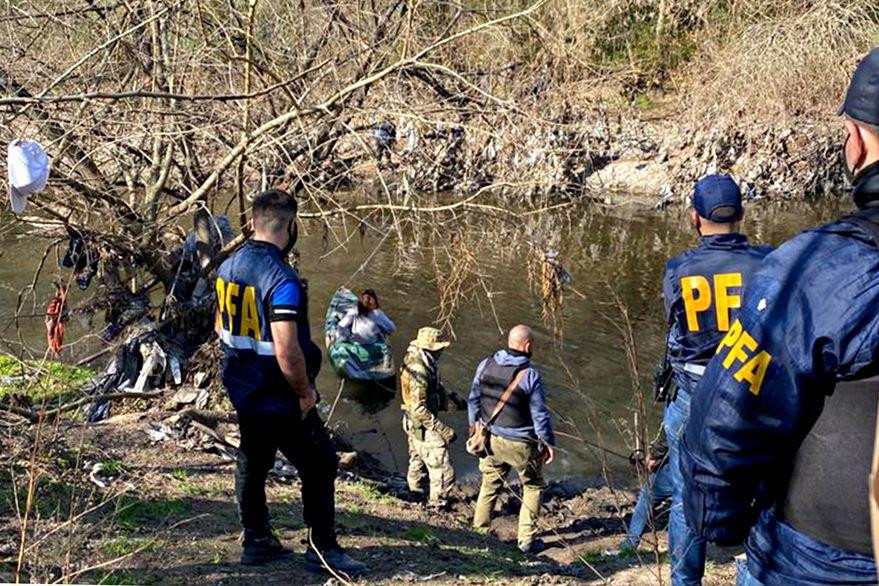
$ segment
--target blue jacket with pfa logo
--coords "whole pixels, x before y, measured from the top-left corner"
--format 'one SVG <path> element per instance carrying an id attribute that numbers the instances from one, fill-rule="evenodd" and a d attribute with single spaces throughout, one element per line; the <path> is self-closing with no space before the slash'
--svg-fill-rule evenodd
<path id="1" fill-rule="evenodd" d="M 732 323 L 695 392 L 681 447 L 681 467 L 685 485 L 684 505 L 687 522 L 700 535 L 718 542 L 739 542 L 746 538 L 750 572 L 765 584 L 876 584 L 876 569 L 872 556 L 832 547 L 783 522 L 779 503 L 793 477 L 791 471 L 809 434 L 835 393 L 844 393 L 850 381 L 875 375 L 879 350 L 879 251 L 866 230 L 844 219 L 800 234 L 767 256 L 758 272 L 749 281 L 738 319 Z M 853 477 L 865 494 L 870 465 L 868 450 Z M 818 471 L 820 478 L 840 482 L 846 470 L 831 466 Z M 812 513 L 817 520 L 832 524 L 838 515 L 825 507 Z M 834 435 L 844 438 L 855 432 L 842 423 L 821 439 Z"/>
<path id="2" fill-rule="evenodd" d="M 311 340 L 307 314 L 307 296 L 295 270 L 287 264 L 280 249 L 271 243 L 248 240 L 218 268 L 216 283 L 218 303 L 218 330 L 224 353 L 222 380 L 235 409 L 264 412 L 298 411 L 298 398 L 284 377 L 277 362 L 271 331 L 271 321 L 296 321 L 299 345 L 305 357 L 308 377 L 313 382 L 320 368 L 321 352 Z"/>
<path id="3" fill-rule="evenodd" d="M 708 363 L 717 345 L 736 317 L 746 283 L 772 248 L 764 246 L 751 246 L 744 234 L 734 233 L 702 237 L 700 245 L 668 260 L 663 281 L 663 290 L 666 314 L 669 323 L 668 358 L 674 370 L 676 383 L 691 392 L 699 379 L 697 374 L 686 368 L 687 364 L 701 367 Z"/>

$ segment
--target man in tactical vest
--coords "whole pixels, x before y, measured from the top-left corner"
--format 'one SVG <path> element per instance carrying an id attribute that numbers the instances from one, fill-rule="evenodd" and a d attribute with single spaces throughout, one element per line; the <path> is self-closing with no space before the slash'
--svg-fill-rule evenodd
<path id="1" fill-rule="evenodd" d="M 432 327 L 423 327 L 418 331 L 417 338 L 410 343 L 401 371 L 402 410 L 404 411 L 403 428 L 408 438 L 409 460 L 407 479 L 409 490 L 413 495 L 423 495 L 423 481 L 429 480 L 429 507 L 440 509 L 447 505 L 448 494 L 454 484 L 455 475 L 447 446 L 457 438 L 454 430 L 438 418 L 438 412 L 448 410 L 448 401 L 455 400 L 442 384 L 438 369 L 438 361 L 442 352 L 451 343 L 442 339 L 441 331 Z"/>
<path id="2" fill-rule="evenodd" d="M 317 394 L 314 384 L 321 362 L 321 352 L 311 340 L 307 312 L 307 297 L 296 271 L 286 262 L 297 238 L 295 199 L 286 192 L 271 190 L 255 195 L 251 207 L 253 235 L 218 268 L 216 283 L 218 310 L 216 327 L 224 352 L 221 378 L 238 416 L 241 440 L 235 479 L 240 521 L 244 529 L 242 564 L 261 564 L 288 553 L 272 533 L 265 495 L 265 480 L 279 449 L 298 470 L 302 485 L 303 517 L 309 528 L 309 546 L 304 558 L 311 569 L 330 568 L 349 574 L 361 574 L 366 566 L 350 558 L 336 543 L 334 516 L 334 484 L 337 472 L 337 455 L 316 409 Z"/>
<path id="3" fill-rule="evenodd" d="M 859 211 L 831 223 L 805 231 L 771 253 L 749 283 L 739 315 L 720 344 L 696 392 L 681 448 L 681 464 L 685 485 L 685 513 L 696 534 L 722 544 L 744 543 L 748 560 L 740 584 L 876 584 L 877 575 L 871 547 L 867 479 L 870 472 L 879 388 L 879 181 L 879 47 L 858 64 L 841 110 L 847 136 L 844 147 L 845 168 L 852 175 L 853 199 Z"/>
<path id="4" fill-rule="evenodd" d="M 691 396 L 718 343 L 731 327 L 741 303 L 741 296 L 753 273 L 769 251 L 769 247 L 751 246 L 746 237 L 737 231 L 743 212 L 740 190 L 731 177 L 723 175 L 709 175 L 697 182 L 691 201 L 690 221 L 701 239 L 700 244 L 668 261 L 663 282 L 663 292 L 669 328 L 667 352 L 675 383 L 665 411 L 664 426 L 669 447 L 669 466 L 672 484 L 672 505 L 669 523 L 669 546 L 671 569 L 671 581 L 674 586 L 701 583 L 705 561 L 705 541 L 691 531 L 685 522 L 682 501 L 682 484 L 679 465 L 679 442 L 690 413 Z"/>
<path id="5" fill-rule="evenodd" d="M 511 329 L 508 336 L 507 347 L 484 359 L 477 368 L 468 401 L 468 418 L 472 427 L 479 417 L 485 424 L 490 422 L 507 389 L 512 389 L 490 427 L 489 455 L 479 460 L 479 468 L 483 476 L 474 516 L 474 528 L 488 529 L 496 502 L 505 483 L 505 478 L 512 469 L 517 472 L 523 490 L 518 527 L 518 546 L 522 552 L 531 554 L 540 552 L 544 548 L 542 540 L 535 538 L 542 493 L 545 486 L 542 473 L 543 465 L 553 461 L 555 443 L 542 378 L 530 362 L 533 346 L 533 333 L 527 325 L 517 325 Z"/>

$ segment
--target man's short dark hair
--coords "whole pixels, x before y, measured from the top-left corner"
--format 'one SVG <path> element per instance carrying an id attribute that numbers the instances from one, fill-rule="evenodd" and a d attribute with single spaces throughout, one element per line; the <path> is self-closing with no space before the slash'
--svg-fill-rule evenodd
<path id="1" fill-rule="evenodd" d="M 257 194 L 252 198 L 251 213 L 255 229 L 272 233 L 287 229 L 291 219 L 295 218 L 297 211 L 297 204 L 295 198 L 287 192 L 279 189 L 270 189 Z"/>

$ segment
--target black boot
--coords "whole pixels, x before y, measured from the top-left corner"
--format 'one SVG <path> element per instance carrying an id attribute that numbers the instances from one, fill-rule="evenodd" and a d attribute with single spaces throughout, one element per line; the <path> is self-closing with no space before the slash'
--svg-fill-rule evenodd
<path id="1" fill-rule="evenodd" d="M 273 561 L 290 555 L 290 551 L 283 547 L 279 540 L 273 535 L 270 528 L 259 530 L 245 530 L 245 534 L 241 562 L 244 565 L 259 565 Z"/>

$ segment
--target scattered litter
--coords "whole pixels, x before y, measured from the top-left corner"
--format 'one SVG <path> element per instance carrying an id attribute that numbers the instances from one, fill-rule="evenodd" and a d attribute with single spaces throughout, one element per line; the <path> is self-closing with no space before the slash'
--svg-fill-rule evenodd
<path id="1" fill-rule="evenodd" d="M 198 388 L 202 388 L 207 385 L 208 379 L 208 373 L 201 371 L 194 373 L 193 382 L 194 386 Z"/>
<path id="2" fill-rule="evenodd" d="M 155 442 L 159 442 L 171 439 L 178 439 L 180 434 L 176 432 L 170 427 L 163 423 L 150 423 L 143 431 Z"/>
<path id="3" fill-rule="evenodd" d="M 185 387 L 178 390 L 171 398 L 171 402 L 177 406 L 193 404 L 199 398 L 200 390 L 189 387 Z"/>
<path id="4" fill-rule="evenodd" d="M 406 570 L 395 575 L 390 579 L 393 581 L 418 582 L 427 582 L 442 577 L 448 573 L 445 571 L 427 575 L 416 574 L 410 570 Z"/>
<path id="5" fill-rule="evenodd" d="M 210 391 L 205 388 L 199 390 L 198 394 L 195 401 L 195 405 L 196 409 L 203 409 L 207 406 L 208 400 L 210 396 Z"/>
<path id="6" fill-rule="evenodd" d="M 270 473 L 282 480 L 292 480 L 298 478 L 298 473 L 295 467 L 280 459 L 276 459 L 273 467 Z"/>
<path id="7" fill-rule="evenodd" d="M 92 467 L 89 476 L 90 481 L 100 488 L 105 489 L 109 487 L 112 482 L 112 478 L 101 474 L 105 468 L 103 463 L 95 463 Z"/>

